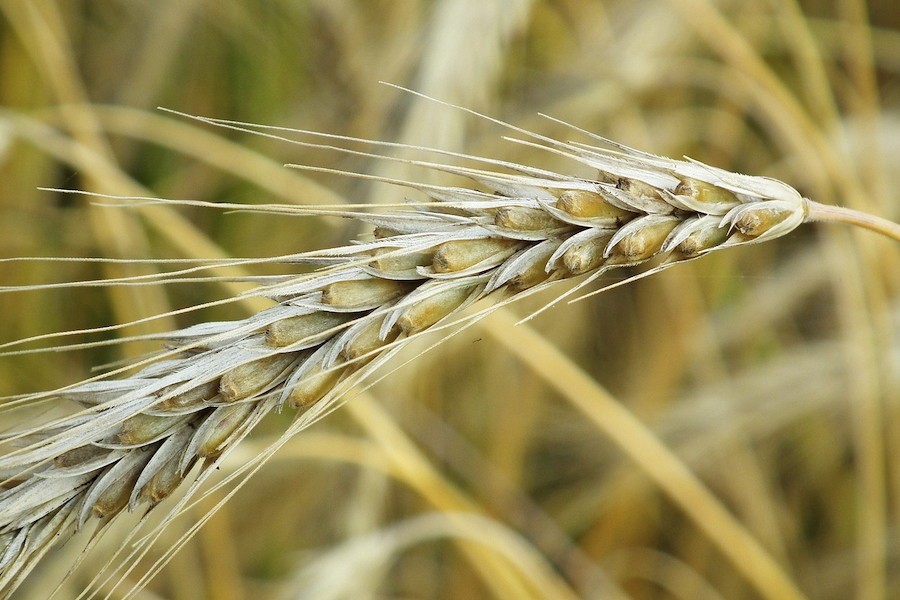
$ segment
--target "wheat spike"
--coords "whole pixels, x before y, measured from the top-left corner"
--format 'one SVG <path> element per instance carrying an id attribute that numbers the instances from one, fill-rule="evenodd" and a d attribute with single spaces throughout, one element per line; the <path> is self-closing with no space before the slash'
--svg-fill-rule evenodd
<path id="1" fill-rule="evenodd" d="M 453 318 L 461 309 L 486 298 L 505 301 L 574 277 L 594 279 L 608 270 L 651 262 L 653 272 L 719 249 L 764 242 L 787 234 L 806 221 L 834 216 L 786 184 L 769 178 L 735 174 L 690 160 L 674 160 L 642 152 L 599 138 L 600 147 L 536 138 L 543 147 L 597 170 L 596 178 L 584 179 L 525 166 L 467 156 L 493 168 L 472 168 L 416 161 L 412 164 L 468 178 L 476 185 L 470 188 L 398 182 L 426 194 L 428 201 L 373 214 L 347 209 L 295 209 L 310 214 L 333 214 L 360 219 L 376 226 L 374 239 L 345 247 L 291 257 L 290 261 L 322 266 L 312 274 L 267 279 L 254 294 L 275 300 L 277 305 L 244 320 L 199 325 L 160 336 L 170 349 L 159 359 L 120 379 L 101 377 L 54 394 L 84 408 L 75 415 L 6 438 L 21 445 L 0 458 L 0 596 L 7 596 L 49 548 L 88 526 L 102 527 L 122 511 L 156 507 L 187 479 L 199 480 L 271 410 L 297 410 L 308 423 L 335 407 L 351 386 L 369 375 L 409 339 Z"/>

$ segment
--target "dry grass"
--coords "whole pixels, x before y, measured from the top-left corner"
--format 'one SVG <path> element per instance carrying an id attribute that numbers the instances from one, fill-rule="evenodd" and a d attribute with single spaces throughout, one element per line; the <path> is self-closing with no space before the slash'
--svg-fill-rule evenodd
<path id="1" fill-rule="evenodd" d="M 338 412 L 293 438 L 214 514 L 210 512 L 231 488 L 218 488 L 171 525 L 112 597 L 122 597 L 167 548 L 185 543 L 142 593 L 168 598 L 311 597 L 485 597 L 780 598 L 891 598 L 900 593 L 896 533 L 899 491 L 898 249 L 882 238 L 822 225 L 765 245 L 718 253 L 578 303 L 546 311 L 522 328 L 499 314 L 396 370 Z M 701 0 L 673 0 L 667 3 L 498 2 L 482 14 L 479 3 L 353 2 L 193 3 L 56 3 L 1 2 L 0 93 L 2 256 L 93 256 L 143 258 L 274 256 L 341 245 L 359 233 L 352 221 L 231 214 L 195 207 L 147 206 L 132 210 L 92 206 L 83 198 L 38 191 L 38 187 L 80 188 L 102 193 L 254 203 L 398 202 L 403 196 L 394 188 L 280 168 L 286 162 L 404 177 L 371 161 L 197 126 L 150 110 L 158 104 L 193 113 L 460 150 L 565 171 L 572 166 L 534 149 L 500 142 L 497 128 L 376 84 L 394 81 L 566 141 L 571 133 L 534 115 L 542 111 L 622 142 L 668 156 L 685 154 L 731 171 L 769 175 L 793 183 L 805 196 L 897 219 L 897 64 L 900 42 L 889 3 L 828 5 L 747 3 L 717 10 Z M 51 332 L 121 323 L 239 293 L 240 286 L 225 279 L 217 284 L 0 293 L 0 342 Z M 65 386 L 89 375 L 91 368 L 156 349 L 156 344 L 132 344 L 73 352 L 14 356 L 0 360 L 0 394 L 18 394 Z M 138 275 L 154 266 L 8 262 L 0 264 L 3 286 Z M 77 597 L 134 525 L 124 519 L 114 525 L 59 592 L 59 598 Z M 221 466 L 222 479 L 242 468 L 288 426 L 290 415 L 269 417 Z M 130 327 L 122 335 L 153 333 L 203 320 L 240 319 L 260 306 L 252 301 Z M 43 599 L 72 563 L 74 546 L 51 553 L 17 595 Z M 523 317 L 560 293 L 549 290 L 511 308 Z M 390 363 L 398 366 L 438 339 L 427 337 Z M 194 537 L 181 537 L 206 514 L 213 514 Z"/>

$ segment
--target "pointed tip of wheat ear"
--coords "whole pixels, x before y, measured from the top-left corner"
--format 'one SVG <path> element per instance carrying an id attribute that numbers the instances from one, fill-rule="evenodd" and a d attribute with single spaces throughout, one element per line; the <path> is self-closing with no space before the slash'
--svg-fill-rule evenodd
<path id="1" fill-rule="evenodd" d="M 35 437 L 39 439 L 0 458 L 0 595 L 14 587 L 49 545 L 61 541 L 93 519 L 109 520 L 121 511 L 155 507 L 173 493 L 199 464 L 200 478 L 268 412 L 286 406 L 318 416 L 408 340 L 445 322 L 464 307 L 490 296 L 510 299 L 576 276 L 595 277 L 604 271 L 660 259 L 660 266 L 696 258 L 720 248 L 758 243 L 785 235 L 805 221 L 838 221 L 866 227 L 900 240 L 900 227 L 877 218 L 808 201 L 787 184 L 766 178 L 735 174 L 694 161 L 665 159 L 614 144 L 612 150 L 537 138 L 551 150 L 597 170 L 596 179 L 584 179 L 489 159 L 470 158 L 492 166 L 512 167 L 513 173 L 407 161 L 465 177 L 493 192 L 408 183 L 430 197 L 428 203 L 374 215 L 346 212 L 376 225 L 375 240 L 306 256 L 307 262 L 329 265 L 315 274 L 280 280 L 259 291 L 279 304 L 244 320 L 198 326 L 171 333 L 165 358 L 122 380 L 101 379 L 67 387 L 58 397 L 81 404 L 86 411 L 58 421 Z"/>

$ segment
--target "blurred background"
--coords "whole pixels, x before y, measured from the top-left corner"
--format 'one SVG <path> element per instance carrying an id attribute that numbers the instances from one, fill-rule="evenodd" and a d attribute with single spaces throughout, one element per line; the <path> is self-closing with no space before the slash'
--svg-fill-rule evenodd
<path id="1" fill-rule="evenodd" d="M 900 598 L 900 254 L 896 243 L 836 226 L 807 226 L 776 243 L 722 252 L 572 305 L 561 303 L 515 331 L 503 319 L 464 331 L 417 358 L 436 336 L 402 354 L 374 388 L 291 440 L 218 510 L 136 597 L 175 599 L 397 598 L 879 599 Z M 281 166 L 296 163 L 421 180 L 433 175 L 367 159 L 204 126 L 158 109 L 461 151 L 589 176 L 556 156 L 502 140 L 509 130 L 378 83 L 395 83 L 559 139 L 588 139 L 538 115 L 544 113 L 643 150 L 784 180 L 809 197 L 900 220 L 900 9 L 894 0 L 662 0 L 0 0 L 0 257 L 212 258 L 265 257 L 344 244 L 363 230 L 349 221 L 233 213 L 193 207 L 112 207 L 40 188 L 252 204 L 402 202 L 404 190 Z M 0 267 L 0 343 L 46 333 L 122 323 L 233 294 L 237 285 L 196 283 L 160 287 L 9 291 L 6 287 L 101 279 L 151 272 L 153 265 L 6 261 Z M 152 349 L 136 345 L 0 358 L 0 395 L 51 389 L 89 376 L 92 368 Z M 119 586 L 96 584 L 110 598 L 120 598 L 226 493 L 218 490 L 173 524 Z M 122 518 L 64 584 L 57 598 L 78 597 L 136 522 Z M 75 542 L 47 556 L 16 597 L 45 599 L 81 550 Z M 254 308 L 236 304 L 149 322 L 107 335 L 160 331 L 208 319 L 240 319 Z M 272 442 L 292 420 L 286 413 L 270 419 L 222 468 L 235 469 Z M 514 305 L 506 320 L 528 315 L 561 292 L 551 291 Z M 652 436 L 621 436 L 616 406 Z M 577 389 L 562 367 L 582 369 L 593 382 Z M 685 482 L 671 466 L 688 469 L 699 478 Z M 253 273 L 287 272 L 268 264 Z"/>

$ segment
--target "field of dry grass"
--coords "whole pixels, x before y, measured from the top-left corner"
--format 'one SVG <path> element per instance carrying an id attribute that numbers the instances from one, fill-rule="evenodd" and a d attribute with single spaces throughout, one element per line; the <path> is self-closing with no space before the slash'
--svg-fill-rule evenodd
<path id="1" fill-rule="evenodd" d="M 149 599 L 549 598 L 879 600 L 900 597 L 900 255 L 896 242 L 836 225 L 814 225 L 768 244 L 724 251 L 576 303 L 561 302 L 523 325 L 512 325 L 561 293 L 557 288 L 525 299 L 423 353 L 447 332 L 425 337 L 393 358 L 372 388 L 353 393 L 345 407 L 293 437 L 243 485 L 218 487 L 174 520 L 122 582 L 92 581 L 138 521 L 129 514 L 115 522 L 59 590 L 57 599 L 76 598 L 85 589 Z M 442 148 L 589 176 L 589 172 L 554 155 L 503 140 L 508 130 L 381 84 L 388 81 L 565 141 L 574 135 L 541 112 L 639 149 L 786 181 L 810 198 L 900 220 L 900 12 L 892 0 L 787 1 L 625 0 L 226 0 L 0 0 L 0 256 L 165 259 L 274 256 L 346 244 L 365 230 L 353 221 L 166 206 L 100 206 L 98 199 L 38 189 L 61 188 L 108 194 L 255 204 L 401 203 L 404 189 L 282 167 L 294 163 L 424 181 L 434 175 L 378 161 L 217 129 L 157 109 Z M 153 272 L 154 264 L 3 260 L 0 264 L 0 344 L 52 332 L 104 327 L 234 295 L 247 285 L 229 280 L 156 286 L 21 290 L 22 286 L 123 277 Z M 0 356 L 0 396 L 54 389 L 88 377 L 94 368 L 152 351 L 154 343 Z M 84 342 L 167 330 L 201 321 L 243 318 L 263 305 L 245 301 L 76 338 Z M 45 598 L 77 559 L 82 546 L 76 540 L 46 556 L 14 598 Z M 219 480 L 239 470 L 281 435 L 293 418 L 287 411 L 269 418 L 220 466 Z M 285 265 L 256 265 L 254 274 L 288 273 Z M 4 431 L 32 414 L 0 415 Z"/>

